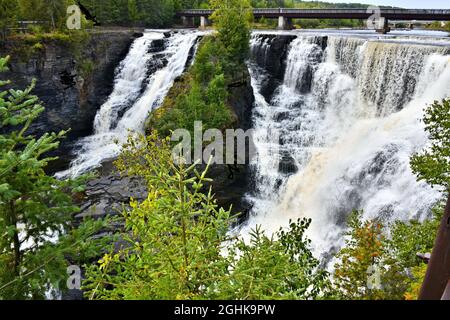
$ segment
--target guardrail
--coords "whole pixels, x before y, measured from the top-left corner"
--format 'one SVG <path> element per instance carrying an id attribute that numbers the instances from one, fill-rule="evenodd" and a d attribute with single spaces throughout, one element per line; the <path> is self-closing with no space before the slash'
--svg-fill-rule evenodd
<path id="1" fill-rule="evenodd" d="M 259 17 L 273 17 L 284 16 L 290 18 L 344 18 L 365 19 L 372 15 L 372 10 L 366 9 L 301 9 L 279 8 L 263 8 L 259 9 L 252 9 L 254 16 Z M 450 20 L 450 10 L 446 9 L 380 9 L 380 15 L 392 19 L 434 20 Z M 190 9 L 177 12 L 177 16 L 190 16 L 188 17 L 210 16 L 213 12 L 213 10 L 198 9 Z"/>

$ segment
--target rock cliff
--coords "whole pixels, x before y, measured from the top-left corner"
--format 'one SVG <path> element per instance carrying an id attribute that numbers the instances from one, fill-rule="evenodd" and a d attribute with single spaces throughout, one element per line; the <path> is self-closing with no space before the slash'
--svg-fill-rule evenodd
<path id="1" fill-rule="evenodd" d="M 59 162 L 54 164 L 53 170 L 58 170 L 65 166 L 69 160 L 69 151 L 75 139 L 85 136 L 91 133 L 96 112 L 108 96 L 112 90 L 115 70 L 128 51 L 135 37 L 140 36 L 129 29 L 125 31 L 109 31 L 97 32 L 89 35 L 88 40 L 75 46 L 71 43 L 55 39 L 39 41 L 39 46 L 29 47 L 24 47 L 23 40 L 10 40 L 0 47 L 0 56 L 12 55 L 9 66 L 10 71 L 1 76 L 7 79 L 11 79 L 13 88 L 26 88 L 35 77 L 37 83 L 33 93 L 41 99 L 46 110 L 33 124 L 30 132 L 38 134 L 49 131 L 71 130 L 66 139 L 56 154 L 61 157 Z M 20 50 L 25 51 L 19 54 Z"/>

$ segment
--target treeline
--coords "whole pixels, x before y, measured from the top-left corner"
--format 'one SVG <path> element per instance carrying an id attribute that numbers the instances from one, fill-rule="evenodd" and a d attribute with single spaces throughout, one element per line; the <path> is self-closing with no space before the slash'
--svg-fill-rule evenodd
<path id="1" fill-rule="evenodd" d="M 434 22 L 427 26 L 428 29 L 434 30 L 449 31 L 450 33 L 450 21 L 446 22 L 445 24 L 441 24 L 441 22 L 437 21 Z"/>
<path id="2" fill-rule="evenodd" d="M 153 27 L 164 27 L 169 26 L 174 22 L 174 18 L 176 11 L 188 8 L 194 8 L 207 7 L 207 1 L 203 0 L 98 0 L 94 1 L 90 0 L 83 0 L 79 2 L 87 8 L 92 15 L 95 16 L 99 23 L 105 25 L 139 25 Z"/>
<path id="3" fill-rule="evenodd" d="M 19 21 L 32 21 L 32 26 L 40 32 L 61 29 L 65 26 L 67 17 L 67 7 L 77 2 L 74 0 L 0 0 L 0 39 L 4 39 L 9 34 L 14 33 L 15 30 L 20 27 Z"/>
<path id="4" fill-rule="evenodd" d="M 38 21 L 43 29 L 61 29 L 65 28 L 67 16 L 67 9 L 69 5 L 77 4 L 81 6 L 85 15 L 94 17 L 97 22 L 102 25 L 119 25 L 130 26 L 137 25 L 149 27 L 165 27 L 169 26 L 174 22 L 175 12 L 185 8 L 204 8 L 208 7 L 207 1 L 203 0 L 0 0 L 0 30 L 5 34 L 7 28 L 13 28 L 17 26 L 17 21 Z M 87 23 L 92 24 L 93 20 Z"/>
<path id="5" fill-rule="evenodd" d="M 34 21 L 42 21 L 43 29 L 64 29 L 67 16 L 67 7 L 72 4 L 79 4 L 101 25 L 139 26 L 148 27 L 168 27 L 176 23 L 175 13 L 180 10 L 190 8 L 212 8 L 207 0 L 0 0 L 0 30 L 4 36 L 7 28 L 14 27 L 15 22 L 19 20 Z M 370 5 L 355 3 L 333 3 L 317 1 L 277 0 L 251 0 L 250 5 L 255 8 L 302 8 L 306 9 L 317 8 L 366 8 Z M 294 20 L 294 24 L 301 28 L 348 27 L 364 27 L 364 21 L 348 19 L 304 19 L 300 20 Z M 275 26 L 276 21 L 262 18 L 255 22 L 267 27 Z M 85 25 L 92 25 L 94 21 L 85 21 Z"/>
<path id="6" fill-rule="evenodd" d="M 252 0 L 252 6 L 256 8 L 276 8 L 280 7 L 285 8 L 312 9 L 323 9 L 338 8 L 342 9 L 349 8 L 368 8 L 369 4 L 353 3 L 335 3 L 316 1 L 281 0 Z M 346 27 L 350 28 L 363 27 L 365 22 L 361 20 L 353 19 L 294 19 L 293 24 L 300 28 L 314 28 L 337 27 Z M 269 20 L 263 19 L 259 21 L 264 26 L 274 27 L 276 24 L 276 20 Z M 386 8 L 386 6 L 379 6 L 382 8 Z"/>

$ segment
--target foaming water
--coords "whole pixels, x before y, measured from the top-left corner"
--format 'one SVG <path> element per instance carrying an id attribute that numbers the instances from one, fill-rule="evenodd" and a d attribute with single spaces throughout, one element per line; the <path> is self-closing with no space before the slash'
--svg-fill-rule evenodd
<path id="1" fill-rule="evenodd" d="M 426 146 L 428 141 L 421 122 L 424 107 L 435 100 L 450 96 L 450 57 L 446 47 L 373 41 L 367 39 L 333 36 L 327 37 L 327 49 L 321 54 L 321 47 L 314 37 L 302 35 L 291 42 L 286 60 L 286 70 L 283 82 L 269 101 L 257 96 L 254 114 L 254 128 L 259 134 L 255 140 L 257 155 L 252 164 L 255 189 L 248 197 L 253 206 L 249 222 L 239 230 L 244 237 L 257 225 L 272 232 L 287 224 L 289 220 L 304 217 L 313 218 L 309 234 L 316 252 L 324 257 L 342 245 L 342 233 L 348 214 L 354 209 L 363 209 L 365 218 L 381 218 L 387 223 L 399 219 L 404 220 L 413 218 L 424 219 L 429 215 L 429 209 L 439 199 L 440 193 L 423 183 L 418 183 L 409 166 L 410 155 Z M 260 91 L 260 80 L 267 76 L 259 65 L 251 64 L 252 84 L 256 93 Z M 280 135 L 279 143 L 272 143 L 263 132 L 266 127 L 276 129 Z M 266 50 L 270 50 L 264 37 L 253 35 L 252 46 L 264 45 Z M 269 153 L 271 160 L 261 158 Z M 290 171 L 282 166 L 289 163 Z"/>
<path id="2" fill-rule="evenodd" d="M 131 133 L 141 133 L 144 129 L 144 125 L 149 113 L 159 106 L 176 78 L 184 72 L 191 51 L 195 44 L 200 32 L 177 32 L 165 41 L 165 47 L 163 51 L 153 52 L 152 47 L 153 42 L 164 38 L 163 31 L 147 31 L 142 38 L 137 39 L 133 44 L 127 56 L 122 62 L 118 68 L 113 91 L 109 98 L 99 110 L 94 120 L 94 134 L 78 141 L 79 148 L 76 152 L 76 157 L 72 162 L 68 170 L 58 173 L 57 177 L 76 176 L 100 166 L 103 161 L 114 158 L 120 153 L 121 147 Z"/>

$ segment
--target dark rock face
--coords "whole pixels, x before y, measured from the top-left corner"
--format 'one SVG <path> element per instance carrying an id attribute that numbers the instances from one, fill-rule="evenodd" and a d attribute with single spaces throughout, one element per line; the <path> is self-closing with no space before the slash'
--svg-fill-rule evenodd
<path id="1" fill-rule="evenodd" d="M 159 52 L 164 51 L 164 50 L 166 47 L 166 43 L 165 39 L 157 39 L 153 40 L 148 50 L 149 53 Z"/>
<path id="2" fill-rule="evenodd" d="M 324 52 L 322 48 L 318 46 L 314 46 L 314 49 L 311 50 L 307 58 L 309 62 L 306 69 L 298 78 L 297 87 L 300 93 L 307 93 L 311 91 L 313 76 L 318 67 L 318 65 L 322 62 L 323 58 Z"/>
<path id="3" fill-rule="evenodd" d="M 56 154 L 61 157 L 60 164 L 55 164 L 54 170 L 61 169 L 68 160 L 68 154 L 74 139 L 88 135 L 92 132 L 93 122 L 97 111 L 112 91 L 114 79 L 115 68 L 127 53 L 135 37 L 141 34 L 130 31 L 121 32 L 108 32 L 94 33 L 86 45 L 76 53 L 68 44 L 52 41 L 46 41 L 43 45 L 43 49 L 32 53 L 26 61 L 13 55 L 9 65 L 10 71 L 2 75 L 2 78 L 11 79 L 13 88 L 25 88 L 34 77 L 37 81 L 33 94 L 41 99 L 46 109 L 34 123 L 30 130 L 31 133 L 39 135 L 45 132 L 72 129 Z M 0 56 L 11 54 L 17 44 L 13 42 L 9 42 L 0 48 Z"/>
<path id="4" fill-rule="evenodd" d="M 250 75 L 246 69 L 243 78 L 229 85 L 228 90 L 229 94 L 228 103 L 233 110 L 236 116 L 236 127 L 241 129 L 246 130 L 250 129 L 252 125 L 251 118 L 253 107 L 255 101 Z"/>
<path id="5" fill-rule="evenodd" d="M 231 165 L 223 164 L 214 164 L 210 166 L 207 176 L 213 180 L 211 186 L 214 194 L 219 206 L 228 209 L 232 207 L 232 213 L 241 213 L 244 217 L 249 212 L 250 206 L 245 200 L 244 195 L 249 191 L 250 175 L 249 163 L 250 159 L 247 146 L 245 155 L 239 155 L 239 157 L 245 157 L 245 164 L 235 164 Z M 247 68 L 243 72 L 243 78 L 231 83 L 228 88 L 229 97 L 228 104 L 232 109 L 236 119 L 233 129 L 242 129 L 244 132 L 252 127 L 251 118 L 254 102 L 254 95 L 250 77 Z M 197 170 L 201 171 L 205 169 L 206 165 L 201 165 Z M 238 157 L 235 145 L 235 159 L 239 158 Z"/>
<path id="6" fill-rule="evenodd" d="M 286 152 L 287 153 L 283 153 L 279 165 L 279 172 L 289 175 L 296 173 L 298 170 L 297 166 L 294 159 L 293 159 L 291 155 Z"/>
<path id="7" fill-rule="evenodd" d="M 259 77 L 260 87 L 260 91 L 267 101 L 270 101 L 277 89 L 283 82 L 286 70 L 286 62 L 290 44 L 298 36 L 292 35 L 272 35 L 262 34 L 256 36 L 255 43 L 252 48 L 251 53 L 251 59 L 258 67 L 261 71 Z M 318 64 L 322 61 L 324 52 L 327 46 L 328 38 L 325 36 L 317 36 L 310 39 L 316 45 L 307 58 L 311 62 L 299 77 L 297 86 L 300 93 L 306 93 L 310 91 L 312 82 L 313 74 Z"/>
<path id="8" fill-rule="evenodd" d="M 187 71 L 189 67 L 193 64 L 196 52 L 197 52 L 199 44 L 203 38 L 203 36 L 199 36 L 195 41 L 195 43 L 190 50 L 188 56 L 185 66 L 185 71 Z"/>
<path id="9" fill-rule="evenodd" d="M 122 176 L 116 172 L 111 161 L 103 164 L 101 173 L 99 177 L 88 182 L 86 189 L 86 198 L 80 207 L 81 211 L 74 218 L 79 221 L 87 217 L 96 218 L 103 218 L 107 216 L 113 216 L 121 214 L 124 208 L 129 208 L 129 204 L 132 198 L 139 201 L 143 201 L 147 196 L 147 190 L 144 182 L 141 178 Z"/>
<path id="10" fill-rule="evenodd" d="M 250 210 L 250 205 L 245 200 L 244 195 L 249 191 L 250 175 L 249 165 L 212 165 L 209 170 L 207 176 L 213 180 L 211 187 L 219 206 L 227 210 L 231 207 L 234 214 L 240 213 L 244 221 Z"/>
<path id="11" fill-rule="evenodd" d="M 270 75 L 269 77 L 265 77 L 261 82 L 261 86 L 260 93 L 269 101 L 277 87 L 282 83 L 286 68 L 286 57 L 288 53 L 289 45 L 296 37 L 295 35 L 280 35 L 263 34 L 256 36 L 258 37 L 257 42 L 258 44 L 252 47 L 251 58 L 258 66 Z"/>

